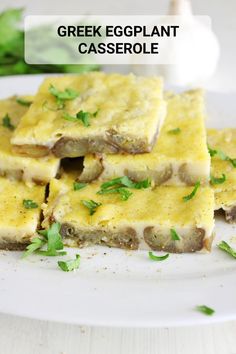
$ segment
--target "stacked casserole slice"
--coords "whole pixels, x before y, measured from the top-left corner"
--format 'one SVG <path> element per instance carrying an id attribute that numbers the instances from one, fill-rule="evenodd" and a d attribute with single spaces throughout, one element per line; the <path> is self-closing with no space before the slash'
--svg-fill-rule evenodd
<path id="1" fill-rule="evenodd" d="M 40 159 L 32 157 L 19 156 L 14 150 L 10 142 L 11 138 L 19 123 L 21 118 L 27 111 L 29 106 L 34 98 L 32 97 L 11 97 L 11 98 L 0 101 L 0 115 L 1 119 L 0 130 L 0 217 L 0 248 L 7 249 L 23 249 L 36 234 L 37 229 L 40 228 L 41 205 L 45 199 L 45 186 L 57 173 L 60 161 L 56 158 L 52 156 Z"/>
<path id="2" fill-rule="evenodd" d="M 59 222 L 65 245 L 79 247 L 95 244 L 100 244 L 128 249 L 142 249 L 165 250 L 171 252 L 191 252 L 203 250 L 210 250 L 213 236 L 214 222 L 214 189 L 209 185 L 211 161 L 207 146 L 204 98 L 201 89 L 178 94 L 167 93 L 164 98 L 162 80 L 156 77 L 146 78 L 127 75 L 96 73 L 89 73 L 78 76 L 55 77 L 46 79 L 40 87 L 29 108 L 24 108 L 23 116 L 17 124 L 12 119 L 11 123 L 16 129 L 8 129 L 11 153 L 25 166 L 31 166 L 30 161 L 38 164 L 38 168 L 25 168 L 18 178 L 26 180 L 26 186 L 23 181 L 17 182 L 28 188 L 38 188 L 32 182 L 49 182 L 49 194 L 43 206 L 44 219 L 41 226 L 47 228 L 54 222 Z M 72 171 L 60 170 L 60 174 L 56 176 L 60 159 L 71 158 Z M 34 236 L 37 226 L 33 230 L 27 231 L 22 239 L 22 244 Z M 77 157 L 84 157 L 82 173 L 80 170 Z M 35 196 L 31 198 L 27 195 L 27 200 L 32 199 L 38 206 L 41 202 Z M 42 172 L 47 163 L 51 166 L 46 172 Z M 39 222 L 40 207 L 29 212 L 38 211 Z"/>
<path id="3" fill-rule="evenodd" d="M 226 220 L 231 223 L 236 222 L 236 150 L 236 129 L 227 128 L 220 130 L 212 129 L 208 129 L 207 136 L 208 134 L 208 139 L 209 149 L 211 153 L 212 157 L 211 168 L 211 179 L 215 194 L 215 210 L 222 209 L 226 212 L 225 213 Z"/>

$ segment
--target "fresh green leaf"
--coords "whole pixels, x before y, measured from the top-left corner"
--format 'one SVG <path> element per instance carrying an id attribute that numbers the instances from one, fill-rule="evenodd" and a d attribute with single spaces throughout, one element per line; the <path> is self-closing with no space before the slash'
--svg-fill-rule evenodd
<path id="1" fill-rule="evenodd" d="M 89 209 L 89 214 L 92 215 L 96 212 L 97 208 L 102 205 L 102 203 L 93 201 L 94 200 L 81 200 L 81 203 L 86 207 Z"/>
<path id="2" fill-rule="evenodd" d="M 24 31 L 22 30 L 23 16 L 23 9 L 17 8 L 15 9 L 10 9 L 0 13 L 0 76 L 7 75 L 51 73 L 80 73 L 98 70 L 99 66 L 94 64 L 88 65 L 83 64 L 75 65 L 48 65 L 44 64 L 40 65 L 34 65 L 26 64 L 24 60 Z M 35 31 L 36 39 L 38 38 L 38 33 L 45 33 L 45 36 L 42 36 L 40 41 L 35 40 L 35 50 L 40 50 L 41 45 L 49 49 L 47 50 L 55 53 L 53 49 L 47 45 L 52 37 L 52 30 L 46 25 L 44 26 L 36 26 L 34 30 Z M 65 53 L 64 49 L 58 48 L 58 54 L 61 58 Z"/>
<path id="3" fill-rule="evenodd" d="M 208 150 L 208 151 L 211 157 L 215 156 L 217 154 L 217 150 L 213 149 L 208 145 L 207 144 Z"/>
<path id="4" fill-rule="evenodd" d="M 98 110 L 93 113 L 93 117 L 97 117 L 97 116 L 99 112 L 99 110 Z"/>
<path id="5" fill-rule="evenodd" d="M 89 117 L 90 119 L 91 115 L 89 112 L 85 112 L 81 110 L 82 111 L 80 111 L 76 114 L 76 118 L 79 120 L 81 120 L 85 127 L 86 127 L 90 126 Z"/>
<path id="6" fill-rule="evenodd" d="M 76 254 L 76 256 L 75 260 L 62 261 L 58 261 L 58 265 L 63 271 L 67 272 L 72 271 L 79 268 L 80 264 L 80 255 L 78 254 Z"/>
<path id="7" fill-rule="evenodd" d="M 24 199 L 23 202 L 24 207 L 27 209 L 33 209 L 38 208 L 38 204 L 36 203 L 32 200 L 28 199 Z"/>
<path id="8" fill-rule="evenodd" d="M 134 189 L 145 189 L 150 187 L 151 185 L 151 181 L 148 179 L 137 182 L 133 182 L 129 177 L 125 176 L 124 176 L 120 178 L 120 180 L 119 182 L 119 178 L 111 180 L 110 183 L 120 184 L 121 186 Z M 105 182 L 101 187 L 102 189 L 106 188 L 105 186 L 104 188 Z M 108 181 L 107 183 L 109 183 Z"/>
<path id="9" fill-rule="evenodd" d="M 81 121 L 85 127 L 91 126 L 90 125 L 89 119 L 91 116 L 92 115 L 88 112 L 80 111 L 74 116 L 73 116 L 65 112 L 63 114 L 63 118 L 69 121 L 76 122 Z"/>
<path id="10" fill-rule="evenodd" d="M 231 158 L 224 153 L 223 151 L 219 150 L 218 149 L 217 154 L 221 160 L 225 161 L 229 161 L 232 165 L 235 169 L 236 167 L 236 158 Z"/>
<path id="11" fill-rule="evenodd" d="M 2 121 L 2 125 L 10 130 L 14 130 L 15 128 L 15 127 L 13 124 L 12 126 L 11 119 L 7 113 L 3 118 Z"/>
<path id="12" fill-rule="evenodd" d="M 181 131 L 181 129 L 179 128 L 174 128 L 176 129 L 169 130 L 168 133 L 171 134 L 176 135 L 180 133 Z"/>
<path id="13" fill-rule="evenodd" d="M 123 187 L 117 187 L 119 188 L 103 189 L 100 190 L 96 193 L 100 195 L 113 194 L 119 194 L 121 198 L 121 200 L 125 201 L 129 199 L 129 198 L 133 193 L 131 192 L 127 189 Z"/>
<path id="14" fill-rule="evenodd" d="M 57 106 L 61 109 L 65 107 L 65 101 L 70 100 L 72 100 L 78 97 L 79 95 L 80 94 L 76 91 L 70 88 L 66 88 L 64 91 L 60 91 L 57 89 L 51 84 L 49 87 L 49 91 L 56 99 Z"/>
<path id="15" fill-rule="evenodd" d="M 134 183 L 134 186 L 131 188 L 138 189 L 145 189 L 150 187 L 151 185 L 151 181 L 148 179 L 144 180 L 143 180 L 139 182 Z"/>
<path id="16" fill-rule="evenodd" d="M 18 104 L 29 107 L 32 103 L 32 101 L 29 101 L 21 98 L 17 98 L 16 101 Z"/>
<path id="17" fill-rule="evenodd" d="M 218 157 L 222 160 L 225 161 L 228 159 L 227 155 L 221 150 L 216 150 L 217 152 Z"/>
<path id="18" fill-rule="evenodd" d="M 0 14 L 0 46 L 4 49 L 7 44 L 12 43 L 13 43 L 19 39 L 19 33 L 20 35 L 19 27 L 22 17 L 22 15 L 23 9 L 18 8 L 14 9 L 10 9 L 5 11 Z"/>
<path id="19" fill-rule="evenodd" d="M 45 245 L 46 241 L 47 240 L 38 237 L 34 237 L 31 242 L 31 244 L 30 244 L 26 247 L 26 251 L 23 253 L 22 258 L 26 258 L 26 257 L 40 249 Z"/>
<path id="20" fill-rule="evenodd" d="M 57 89 L 51 84 L 49 88 L 49 92 L 55 97 L 58 99 L 63 100 L 72 100 L 78 97 L 79 95 L 79 93 L 77 91 L 70 88 L 66 88 L 64 91 L 60 91 Z"/>
<path id="21" fill-rule="evenodd" d="M 195 185 L 193 191 L 188 195 L 183 197 L 183 200 L 186 202 L 192 199 L 195 195 L 197 191 L 200 186 L 200 181 L 198 181 Z"/>
<path id="22" fill-rule="evenodd" d="M 162 261 L 168 258 L 169 256 L 169 254 L 165 254 L 164 256 L 158 256 L 154 255 L 150 250 L 148 253 L 150 259 L 154 261 Z"/>
<path id="23" fill-rule="evenodd" d="M 170 229 L 172 241 L 173 239 L 175 241 L 176 240 L 180 240 L 180 237 L 177 233 L 175 229 Z"/>
<path id="24" fill-rule="evenodd" d="M 210 316 L 214 314 L 215 312 L 215 310 L 205 305 L 198 305 L 197 307 L 196 305 L 196 310 L 206 315 Z"/>
<path id="25" fill-rule="evenodd" d="M 129 177 L 125 176 L 117 178 L 110 180 L 112 181 L 105 182 L 100 186 L 101 190 L 111 188 L 109 187 L 117 186 L 124 187 L 133 188 L 134 184 L 134 183 Z"/>
<path id="26" fill-rule="evenodd" d="M 221 241 L 218 245 L 219 248 L 224 251 L 231 255 L 232 257 L 236 258 L 236 250 L 235 250 L 225 241 Z"/>
<path id="27" fill-rule="evenodd" d="M 229 161 L 235 169 L 236 167 L 236 158 L 232 158 L 228 156 L 221 150 L 215 150 L 211 149 L 208 145 L 208 150 L 210 154 L 211 158 L 212 157 L 216 155 L 222 160 L 225 161 Z"/>
<path id="28" fill-rule="evenodd" d="M 108 194 L 117 193 L 121 195 L 121 199 L 123 200 L 127 200 L 132 194 L 131 192 L 126 189 L 126 188 L 137 189 L 144 189 L 150 187 L 151 183 L 148 179 L 138 182 L 133 182 L 129 177 L 125 176 L 117 178 L 116 178 L 102 184 L 99 191 L 96 193 L 101 194 Z"/>
<path id="29" fill-rule="evenodd" d="M 47 241 L 47 250 L 42 250 L 37 252 L 40 254 L 46 256 L 61 256 L 66 254 L 66 252 L 58 252 L 58 250 L 62 250 L 64 247 L 62 240 L 61 234 L 60 233 L 61 225 L 58 223 L 54 223 L 46 230 L 42 230 L 41 229 L 40 234 L 44 236 Z"/>
<path id="30" fill-rule="evenodd" d="M 226 175 L 224 174 L 222 174 L 222 177 L 217 177 L 219 178 L 212 176 L 211 175 L 210 180 L 212 185 L 221 184 L 225 182 L 226 180 Z"/>
<path id="31" fill-rule="evenodd" d="M 76 191 L 84 188 L 87 186 L 87 183 L 84 183 L 75 181 L 73 184 L 73 188 L 75 192 Z"/>

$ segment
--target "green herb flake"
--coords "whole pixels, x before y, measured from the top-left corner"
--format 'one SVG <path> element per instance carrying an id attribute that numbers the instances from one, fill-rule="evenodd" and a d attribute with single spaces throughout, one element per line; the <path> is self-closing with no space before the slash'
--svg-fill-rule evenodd
<path id="1" fill-rule="evenodd" d="M 169 134 L 176 135 L 180 133 L 181 131 L 181 129 L 177 127 L 177 128 L 169 130 L 168 133 Z"/>
<path id="2" fill-rule="evenodd" d="M 117 178 L 116 178 L 102 184 L 99 191 L 98 190 L 97 194 L 111 194 L 116 193 L 120 194 L 122 200 L 128 200 L 128 199 L 132 194 L 132 192 L 128 191 L 127 188 L 136 189 L 145 189 L 151 186 L 151 181 L 147 179 L 139 182 L 133 182 L 129 177 L 125 176 Z"/>
<path id="3" fill-rule="evenodd" d="M 219 178 L 212 176 L 210 177 L 210 181 L 212 185 L 215 185 L 224 183 L 226 180 L 226 175 L 224 174 L 222 174 L 222 177 L 217 177 Z"/>
<path id="4" fill-rule="evenodd" d="M 67 88 L 63 91 L 60 91 L 57 89 L 51 84 L 49 87 L 49 92 L 56 98 L 56 102 L 59 109 L 63 109 L 65 106 L 65 101 L 70 100 L 72 100 L 78 97 L 79 95 L 79 93 L 73 89 Z"/>
<path id="5" fill-rule="evenodd" d="M 96 193 L 100 195 L 113 194 L 119 194 L 121 199 L 121 200 L 126 201 L 130 198 L 129 197 L 134 193 L 130 192 L 128 189 L 121 187 L 117 187 L 119 188 L 103 189 L 100 190 Z"/>
<path id="6" fill-rule="evenodd" d="M 43 247 L 45 245 L 46 241 L 47 240 L 38 237 L 34 237 L 36 238 L 33 238 L 30 244 L 26 247 L 26 251 L 23 253 L 22 258 L 25 258 L 32 254 Z"/>
<path id="7" fill-rule="evenodd" d="M 177 241 L 175 240 L 180 240 L 180 237 L 177 233 L 175 229 L 170 229 L 171 236 L 172 240 Z"/>
<path id="8" fill-rule="evenodd" d="M 224 251 L 231 255 L 232 257 L 236 258 L 236 250 L 235 250 L 225 241 L 221 241 L 218 245 L 219 248 Z"/>
<path id="9" fill-rule="evenodd" d="M 31 101 L 26 100 L 21 98 L 17 98 L 16 101 L 17 103 L 23 106 L 29 107 L 33 102 Z"/>
<path id="10" fill-rule="evenodd" d="M 210 316 L 214 314 L 215 312 L 215 310 L 205 305 L 198 305 L 197 307 L 196 305 L 196 310 L 208 316 Z"/>
<path id="11" fill-rule="evenodd" d="M 207 144 L 208 150 L 208 151 L 211 157 L 215 156 L 217 154 L 217 150 L 213 149 L 208 145 Z"/>
<path id="12" fill-rule="evenodd" d="M 145 189 L 150 187 L 151 185 L 151 181 L 148 179 L 138 182 L 134 183 L 133 189 L 134 188 L 135 189 Z"/>
<path id="13" fill-rule="evenodd" d="M 102 203 L 96 202 L 92 200 L 81 200 L 81 203 L 86 207 L 89 209 L 89 214 L 92 215 L 96 212 L 97 208 L 102 205 Z"/>
<path id="14" fill-rule="evenodd" d="M 216 155 L 222 160 L 225 161 L 229 161 L 235 169 L 236 167 L 236 158 L 232 158 L 226 155 L 223 151 L 219 150 L 215 150 L 211 149 L 208 145 L 208 150 L 210 154 L 211 158 L 212 157 Z"/>
<path id="15" fill-rule="evenodd" d="M 129 179 L 129 177 L 125 176 L 121 177 L 119 177 L 111 180 L 111 181 L 106 182 L 101 185 L 101 190 L 107 189 L 111 187 L 118 186 L 122 187 L 120 186 L 131 188 L 133 188 L 134 182 Z"/>
<path id="16" fill-rule="evenodd" d="M 62 241 L 62 237 L 60 233 L 61 225 L 58 223 L 53 223 L 47 230 L 43 230 L 39 231 L 39 234 L 43 236 L 45 238 L 47 245 L 47 250 L 41 250 L 36 253 L 38 253 L 45 256 L 61 256 L 66 254 L 66 252 L 57 252 L 65 247 L 64 246 Z"/>
<path id="17" fill-rule="evenodd" d="M 150 250 L 148 253 L 150 259 L 154 261 L 163 261 L 169 257 L 169 254 L 165 254 L 164 256 L 158 256 L 154 255 Z"/>
<path id="18" fill-rule="evenodd" d="M 97 116 L 99 112 L 99 110 L 98 110 L 93 113 L 93 117 L 97 117 Z"/>
<path id="19" fill-rule="evenodd" d="M 6 128 L 12 131 L 15 129 L 15 126 L 11 123 L 11 119 L 7 113 L 2 119 L 2 125 Z"/>
<path id="20" fill-rule="evenodd" d="M 79 268 L 80 264 L 80 255 L 78 254 L 76 254 L 76 258 L 71 260 L 65 261 L 58 261 L 58 265 L 61 269 L 63 271 L 67 272 L 72 271 Z"/>
<path id="21" fill-rule="evenodd" d="M 27 209 L 33 209 L 38 208 L 38 204 L 32 200 L 28 199 L 24 199 L 23 202 L 23 206 Z"/>
<path id="22" fill-rule="evenodd" d="M 90 122 L 89 120 L 91 116 L 92 115 L 88 112 L 85 112 L 81 110 L 74 116 L 71 115 L 65 112 L 63 113 L 63 117 L 64 119 L 69 121 L 76 122 L 81 121 L 85 127 L 89 127 L 90 126 Z"/>
<path id="23" fill-rule="evenodd" d="M 87 185 L 87 183 L 84 183 L 75 181 L 73 184 L 73 190 L 76 191 L 80 190 L 86 187 Z"/>
<path id="24" fill-rule="evenodd" d="M 183 197 L 183 200 L 186 202 L 192 199 L 195 195 L 200 186 L 200 181 L 198 181 L 195 185 L 193 191 L 188 195 Z"/>

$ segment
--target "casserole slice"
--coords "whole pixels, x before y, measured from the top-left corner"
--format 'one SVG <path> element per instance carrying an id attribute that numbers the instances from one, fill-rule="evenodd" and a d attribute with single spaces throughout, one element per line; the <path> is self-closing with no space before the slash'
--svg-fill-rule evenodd
<path id="1" fill-rule="evenodd" d="M 120 194 L 98 194 L 102 184 L 93 182 L 75 190 L 74 185 L 76 176 L 64 175 L 61 180 L 55 179 L 51 180 L 48 202 L 44 209 L 44 218 L 43 227 L 47 228 L 53 222 L 59 222 L 65 245 L 76 247 L 83 247 L 95 244 L 99 244 L 133 250 L 142 249 L 163 250 L 169 252 L 193 252 L 203 250 L 210 250 L 213 236 L 214 220 L 214 191 L 209 187 L 199 187 L 194 197 L 185 202 L 183 197 L 191 194 L 193 187 L 184 187 L 162 186 L 154 188 L 138 189 L 127 189 L 132 193 L 127 200 L 122 200 Z M 179 240 L 173 239 L 173 229 L 179 236 Z"/>
<path id="2" fill-rule="evenodd" d="M 0 101 L 0 175 L 13 179 L 23 180 L 27 182 L 35 182 L 39 184 L 44 184 L 48 183 L 50 179 L 56 176 L 59 166 L 60 160 L 51 156 L 49 157 L 39 158 L 19 156 L 16 152 L 13 151 L 10 141 L 13 134 L 19 123 L 21 118 L 29 109 L 28 105 L 32 102 L 34 97 L 30 96 L 23 97 L 13 97 L 6 99 Z"/>
<path id="3" fill-rule="evenodd" d="M 45 193 L 45 187 L 38 185 L 25 185 L 23 182 L 14 180 L 12 181 L 0 176 L 0 249 L 17 250 L 24 249 L 30 241 L 35 235 L 40 222 L 41 205 L 44 201 Z"/>
<path id="4" fill-rule="evenodd" d="M 162 79 L 155 77 L 137 77 L 133 75 L 107 74 L 100 72 L 92 72 L 79 75 L 47 78 L 41 86 L 28 112 L 24 115 L 11 140 L 16 152 L 30 156 L 46 156 L 52 151 L 58 158 L 83 156 L 89 153 L 112 153 L 125 152 L 133 154 L 151 151 L 157 136 L 158 129 L 165 115 L 165 103 L 163 99 L 163 86 Z"/>
<path id="5" fill-rule="evenodd" d="M 226 128 L 221 130 L 211 129 L 207 130 L 209 148 L 211 152 L 212 156 L 211 161 L 211 184 L 213 189 L 215 193 L 215 210 L 223 209 L 225 213 L 225 217 L 228 222 L 232 223 L 236 223 L 236 129 L 232 128 Z"/>
<path id="6" fill-rule="evenodd" d="M 152 180 L 155 185 L 194 185 L 198 180 L 203 184 L 208 184 L 210 173 L 210 156 L 207 149 L 205 122 L 205 109 L 203 92 L 200 90 L 194 90 L 175 95 L 171 94 L 166 94 L 167 104 L 167 114 L 156 142 L 153 149 L 150 153 L 133 155 L 115 154 L 117 155 L 106 154 L 85 156 L 83 173 L 78 177 L 82 181 L 91 181 L 98 178 L 104 180 L 124 175 L 128 176 L 135 181 L 139 181 L 148 178 Z"/>

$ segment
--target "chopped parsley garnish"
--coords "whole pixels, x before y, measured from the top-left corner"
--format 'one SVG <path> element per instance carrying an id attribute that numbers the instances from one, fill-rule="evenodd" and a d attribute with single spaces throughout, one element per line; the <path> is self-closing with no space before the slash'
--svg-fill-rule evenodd
<path id="1" fill-rule="evenodd" d="M 198 305 L 197 307 L 196 305 L 196 310 L 206 315 L 210 316 L 214 314 L 215 312 L 215 310 L 205 305 Z"/>
<path id="2" fill-rule="evenodd" d="M 164 256 L 158 256 L 154 255 L 150 250 L 148 253 L 150 259 L 154 261 L 162 261 L 168 258 L 169 256 L 169 254 L 165 254 Z"/>
<path id="3" fill-rule="evenodd" d="M 38 208 L 38 204 L 32 200 L 28 199 L 24 199 L 23 202 L 23 206 L 27 209 L 33 209 Z"/>
<path id="4" fill-rule="evenodd" d="M 25 106 L 29 107 L 32 103 L 32 101 L 29 101 L 21 98 L 17 98 L 16 101 L 17 103 L 23 106 Z"/>
<path id="5" fill-rule="evenodd" d="M 116 193 L 120 194 L 122 200 L 127 200 L 132 194 L 132 192 L 128 191 L 127 188 L 136 189 L 145 189 L 151 186 L 151 182 L 147 179 L 139 182 L 133 182 L 129 177 L 125 176 L 117 178 L 116 178 L 102 184 L 99 191 L 96 193 L 101 194 L 109 194 Z"/>
<path id="6" fill-rule="evenodd" d="M 87 186 L 87 183 L 84 183 L 75 181 L 73 184 L 73 188 L 75 192 L 76 191 L 84 188 Z"/>
<path id="7" fill-rule="evenodd" d="M 177 128 L 169 130 L 168 133 L 171 134 L 176 135 L 180 133 L 181 131 L 181 129 L 177 127 Z"/>
<path id="8" fill-rule="evenodd" d="M 219 178 L 212 176 L 210 177 L 210 181 L 212 185 L 221 184 L 225 182 L 226 180 L 226 175 L 224 174 L 222 174 L 222 177 L 217 177 Z"/>
<path id="9" fill-rule="evenodd" d="M 208 145 L 207 144 L 208 150 L 208 151 L 211 157 L 215 156 L 217 154 L 217 150 L 213 149 Z"/>
<path id="10" fill-rule="evenodd" d="M 61 225 L 58 223 L 54 223 L 46 230 L 40 230 L 38 233 L 43 237 L 36 237 L 32 239 L 31 244 L 27 246 L 26 251 L 24 252 L 22 257 L 24 258 L 29 255 L 35 252 L 35 253 L 46 256 L 62 256 L 66 254 L 66 252 L 58 251 L 63 249 L 64 247 L 62 240 L 62 238 L 60 232 Z M 44 246 L 47 245 L 47 249 L 46 250 L 42 250 L 43 245 Z"/>
<path id="11" fill-rule="evenodd" d="M 47 250 L 41 250 L 37 252 L 40 254 L 46 256 L 61 256 L 66 254 L 66 252 L 57 252 L 65 247 L 64 246 L 62 241 L 62 237 L 60 233 L 61 225 L 58 223 L 53 223 L 47 230 L 43 230 L 39 231 L 39 234 L 43 236 L 46 241 L 47 246 Z"/>
<path id="12" fill-rule="evenodd" d="M 102 203 L 93 201 L 94 200 L 81 200 L 81 203 L 86 207 L 89 209 L 89 214 L 92 215 L 96 212 L 97 208 L 102 205 Z"/>
<path id="13" fill-rule="evenodd" d="M 69 121 L 76 122 L 81 121 L 85 127 L 89 127 L 90 125 L 89 119 L 90 117 L 90 113 L 88 112 L 80 111 L 74 116 L 73 116 L 65 112 L 63 114 L 63 118 Z"/>
<path id="14" fill-rule="evenodd" d="M 2 120 L 2 124 L 5 128 L 9 128 L 8 129 L 13 131 L 15 128 L 15 126 L 11 123 L 11 119 L 7 113 L 3 118 Z"/>
<path id="15" fill-rule="evenodd" d="M 65 106 L 65 101 L 70 100 L 72 100 L 78 97 L 79 95 L 79 93 L 73 89 L 67 88 L 63 91 L 60 91 L 57 89 L 51 84 L 49 88 L 49 92 L 56 98 L 56 102 L 59 109 L 63 109 Z"/>
<path id="16" fill-rule="evenodd" d="M 219 248 L 224 251 L 231 255 L 232 257 L 236 258 L 236 250 L 235 250 L 225 241 L 221 241 L 218 245 Z"/>
<path id="17" fill-rule="evenodd" d="M 36 238 L 33 238 L 30 244 L 26 247 L 26 251 L 23 253 L 22 258 L 24 258 L 32 254 L 40 249 L 45 245 L 46 241 L 47 240 L 38 237 L 34 237 Z"/>
<path id="18" fill-rule="evenodd" d="M 98 110 L 93 113 L 93 117 L 96 117 L 99 112 L 99 110 Z"/>
<path id="19" fill-rule="evenodd" d="M 58 265 L 63 271 L 67 272 L 72 271 L 79 268 L 80 264 L 80 255 L 78 254 L 76 254 L 76 258 L 71 260 L 63 261 L 58 261 Z"/>
<path id="20" fill-rule="evenodd" d="M 198 181 L 195 185 L 193 191 L 188 195 L 183 197 L 183 200 L 186 202 L 192 199 L 195 195 L 197 191 L 200 186 L 200 181 Z"/>
<path id="21" fill-rule="evenodd" d="M 235 169 L 236 167 L 236 158 L 231 158 L 224 153 L 224 152 L 220 150 L 216 150 L 215 148 L 215 150 L 210 148 L 208 144 L 208 150 L 210 154 L 211 158 L 212 157 L 216 155 L 222 160 L 225 161 L 229 161 L 232 165 Z"/>
<path id="22" fill-rule="evenodd" d="M 106 182 L 101 185 L 101 188 L 102 190 L 105 189 L 115 186 L 121 186 L 131 188 L 133 188 L 134 183 L 129 177 L 125 176 L 121 177 L 119 177 L 111 180 L 111 181 Z"/>
<path id="23" fill-rule="evenodd" d="M 121 199 L 121 200 L 125 201 L 129 199 L 129 198 L 133 193 L 131 192 L 127 189 L 123 187 L 119 187 L 117 188 L 110 188 L 101 190 L 96 193 L 99 194 L 119 194 Z"/>
<path id="24" fill-rule="evenodd" d="M 81 110 L 74 116 L 71 115 L 66 112 L 63 113 L 63 118 L 69 121 L 76 122 L 81 121 L 84 125 L 85 127 L 89 127 L 90 125 L 90 118 L 95 117 L 96 117 L 98 111 L 92 114 L 88 112 L 85 112 Z"/>
<path id="25" fill-rule="evenodd" d="M 151 181 L 148 179 L 141 181 L 134 183 L 133 182 L 133 187 L 129 187 L 131 188 L 138 189 L 145 189 L 150 187 L 151 185 Z"/>
<path id="26" fill-rule="evenodd" d="M 180 240 L 180 237 L 177 233 L 175 229 L 170 229 L 171 236 L 172 240 Z"/>

